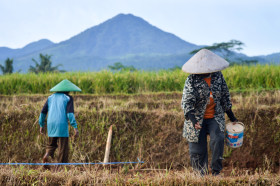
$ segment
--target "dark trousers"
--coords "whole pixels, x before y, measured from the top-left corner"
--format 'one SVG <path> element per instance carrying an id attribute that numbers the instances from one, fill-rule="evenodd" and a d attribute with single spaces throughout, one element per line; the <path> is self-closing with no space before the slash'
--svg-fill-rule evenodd
<path id="1" fill-rule="evenodd" d="M 208 160 L 207 139 L 207 134 L 210 134 L 210 148 L 212 152 L 212 159 L 211 164 L 212 174 L 216 175 L 219 174 L 222 169 L 223 152 L 224 148 L 224 137 L 225 139 L 224 133 L 221 132 L 218 124 L 215 120 L 214 118 L 212 119 L 204 119 L 203 121 L 202 128 L 200 132 L 199 141 L 198 143 L 193 143 L 189 142 L 189 150 L 191 162 L 192 167 L 203 175 L 208 173 Z"/>
<path id="2" fill-rule="evenodd" d="M 59 163 L 68 163 L 68 154 L 69 150 L 68 137 L 49 137 L 49 141 L 46 149 L 47 153 L 53 158 L 54 158 L 54 154 L 56 149 L 59 148 L 58 156 L 57 159 Z"/>

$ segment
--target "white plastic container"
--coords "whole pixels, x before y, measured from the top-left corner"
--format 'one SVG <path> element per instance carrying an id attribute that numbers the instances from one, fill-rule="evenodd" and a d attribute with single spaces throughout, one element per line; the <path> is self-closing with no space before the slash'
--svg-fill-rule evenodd
<path id="1" fill-rule="evenodd" d="M 236 123 L 234 126 L 232 122 L 227 124 L 226 125 L 226 143 L 229 147 L 236 148 L 241 147 L 243 143 L 244 128 L 245 128 L 243 123 L 241 122 L 234 122 Z"/>

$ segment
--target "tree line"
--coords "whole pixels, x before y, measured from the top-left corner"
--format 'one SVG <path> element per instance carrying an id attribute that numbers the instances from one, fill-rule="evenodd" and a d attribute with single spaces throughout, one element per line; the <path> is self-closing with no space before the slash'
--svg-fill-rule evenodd
<path id="1" fill-rule="evenodd" d="M 59 70 L 58 67 L 63 66 L 60 64 L 56 66 L 52 66 L 52 62 L 51 58 L 52 56 L 47 54 L 43 55 L 44 54 L 39 54 L 39 58 L 40 60 L 38 61 L 33 58 L 32 57 L 32 61 L 36 64 L 34 66 L 30 65 L 28 72 L 38 74 L 38 73 L 53 72 L 67 72 L 64 70 Z M 138 70 L 134 67 L 132 66 L 126 66 L 121 63 L 121 62 L 117 62 L 112 65 L 109 65 L 108 68 L 109 70 L 114 71 L 134 71 Z M 5 61 L 4 66 L 0 64 L 0 68 L 2 72 L 3 75 L 7 74 L 11 74 L 14 72 L 13 63 L 13 59 L 7 58 Z M 20 69 L 19 71 L 16 72 L 20 72 Z"/>
<path id="2" fill-rule="evenodd" d="M 32 60 L 35 64 L 35 66 L 30 65 L 28 72 L 32 73 L 36 73 L 36 74 L 40 73 L 51 72 L 66 72 L 63 70 L 59 70 L 58 67 L 63 66 L 60 64 L 56 66 L 52 66 L 51 55 L 45 54 L 46 55 L 40 54 L 39 53 L 39 58 L 40 60 L 38 61 L 33 58 L 32 59 Z M 4 66 L 0 64 L 0 68 L 4 76 L 6 74 L 11 74 L 14 72 L 13 63 L 13 59 L 7 58 L 4 63 Z M 20 72 L 22 70 L 20 70 L 16 72 Z"/>

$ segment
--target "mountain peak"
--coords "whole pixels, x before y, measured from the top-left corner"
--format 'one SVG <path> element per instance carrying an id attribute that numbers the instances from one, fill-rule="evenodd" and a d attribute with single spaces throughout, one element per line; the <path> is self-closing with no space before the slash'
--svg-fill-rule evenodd
<path id="1" fill-rule="evenodd" d="M 23 47 L 23 49 L 28 49 L 36 47 L 41 47 L 39 48 L 43 47 L 43 48 L 51 45 L 54 44 L 53 42 L 47 39 L 40 39 L 40 40 L 30 43 Z"/>
<path id="2" fill-rule="evenodd" d="M 121 13 L 98 25 L 90 28 L 83 32 L 71 38 L 67 41 L 64 41 L 65 46 L 73 46 L 71 50 L 76 52 L 81 51 L 89 55 L 103 57 L 113 57 L 131 55 L 145 55 L 149 54 L 153 55 L 162 54 L 166 55 L 185 52 L 197 47 L 195 45 L 184 41 L 173 34 L 165 32 L 162 30 L 152 25 L 143 19 L 132 14 L 125 14 Z"/>
<path id="3" fill-rule="evenodd" d="M 166 32 L 148 22 L 140 17 L 130 14 L 121 13 L 102 23 L 92 27 L 74 36 L 69 39 L 56 44 L 47 39 L 43 39 L 29 44 L 22 48 L 18 49 L 11 49 L 0 46 L 0 60 L 4 61 L 7 57 L 15 59 L 15 70 L 22 69 L 22 71 L 27 71 L 28 66 L 33 64 L 32 58 L 38 58 L 40 53 L 52 55 L 53 57 L 54 65 L 63 64 L 65 70 L 79 70 L 84 71 L 104 69 L 115 62 L 121 62 L 125 65 L 132 65 L 137 68 L 153 70 L 151 69 L 170 68 L 176 66 L 181 66 L 186 60 L 190 58 L 189 52 L 200 47 L 183 40 L 171 33 Z M 271 60 L 275 61 L 280 59 L 280 55 L 272 55 Z"/>
<path id="4" fill-rule="evenodd" d="M 172 56 L 179 54 L 188 54 L 188 51 L 196 49 L 196 45 L 189 43 L 170 33 L 164 31 L 152 25 L 143 19 L 132 14 L 125 14 L 121 13 L 102 23 L 92 27 L 69 39 L 59 43 L 55 44 L 50 41 L 45 39 L 34 42 L 21 49 L 19 57 L 21 57 L 22 64 L 19 68 L 26 70 L 26 66 L 25 62 L 28 64 L 32 63 L 31 59 L 38 56 L 41 53 L 48 54 L 53 56 L 54 64 L 58 63 L 67 64 L 68 69 L 64 70 L 78 70 L 99 69 L 104 68 L 109 64 L 119 61 L 125 63 L 133 63 L 134 66 L 140 68 L 147 68 L 145 63 L 147 63 L 154 68 L 161 65 L 164 61 L 173 67 L 176 62 Z"/>
<path id="5" fill-rule="evenodd" d="M 121 13 L 117 15 L 112 18 L 121 17 L 136 17 L 138 16 L 134 16 L 134 15 L 130 13 L 126 14 L 125 13 Z"/>
<path id="6" fill-rule="evenodd" d="M 149 24 L 148 22 L 143 19 L 139 17 L 129 13 L 130 14 L 119 13 L 121 14 L 119 14 L 104 22 L 103 24 L 109 23 L 112 24 L 114 22 L 118 23 L 125 22 L 140 22 L 144 23 L 142 22 Z"/>
<path id="7" fill-rule="evenodd" d="M 119 14 L 118 14 L 110 19 L 122 19 L 135 18 L 140 19 L 138 18 L 143 19 L 141 18 L 136 16 L 130 13 L 127 14 L 121 13 Z"/>

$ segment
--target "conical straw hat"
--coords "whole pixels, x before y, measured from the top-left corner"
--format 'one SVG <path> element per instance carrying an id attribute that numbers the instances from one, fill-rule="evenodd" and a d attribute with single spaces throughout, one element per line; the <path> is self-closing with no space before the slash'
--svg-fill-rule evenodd
<path id="1" fill-rule="evenodd" d="M 198 52 L 192 57 L 183 65 L 182 70 L 187 73 L 194 74 L 202 74 L 215 72 L 220 71 L 228 67 L 229 65 L 229 63 L 224 59 L 212 52 L 206 49 L 202 49 Z"/>
<path id="2" fill-rule="evenodd" d="M 70 81 L 66 79 L 62 81 L 55 86 L 51 89 L 49 90 L 52 92 L 65 92 L 76 91 L 80 91 L 82 90 Z"/>

